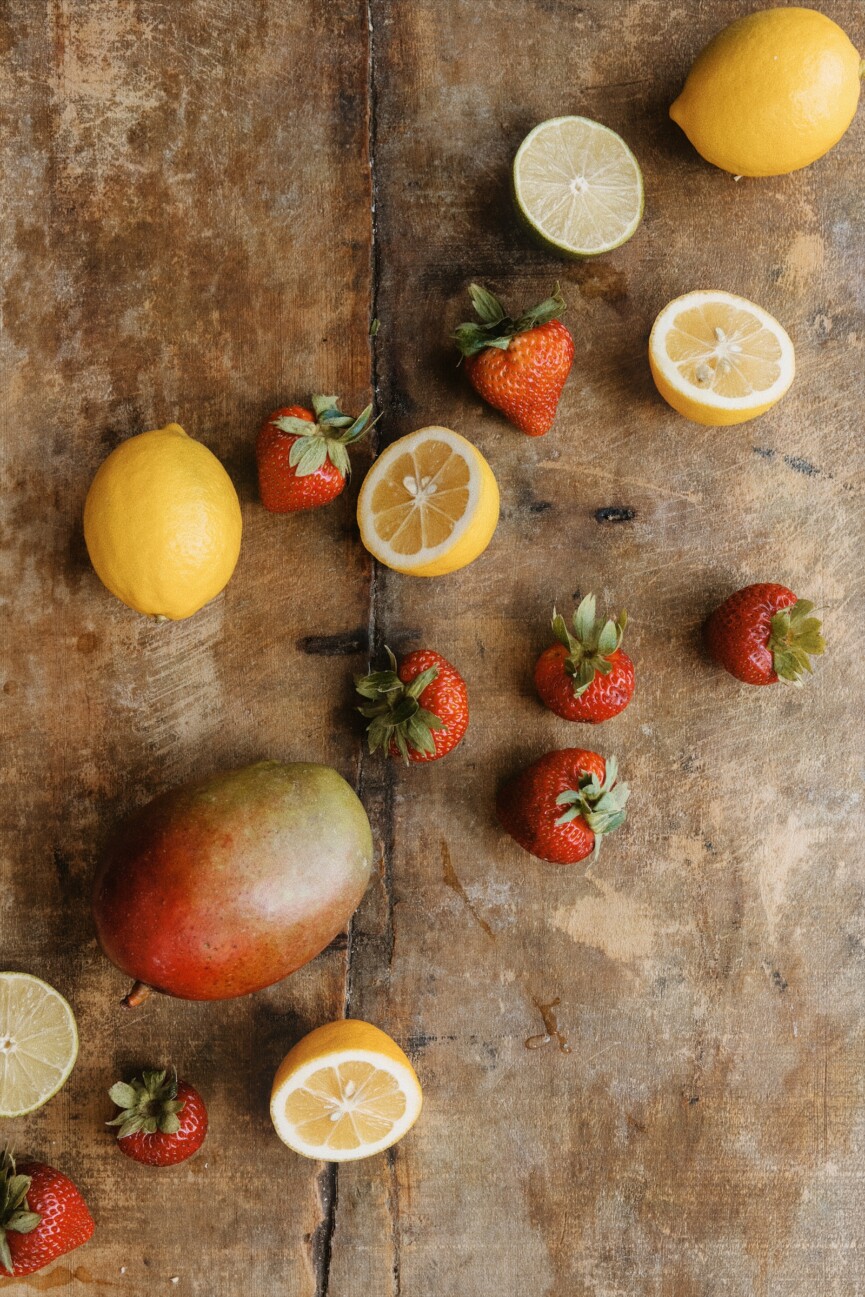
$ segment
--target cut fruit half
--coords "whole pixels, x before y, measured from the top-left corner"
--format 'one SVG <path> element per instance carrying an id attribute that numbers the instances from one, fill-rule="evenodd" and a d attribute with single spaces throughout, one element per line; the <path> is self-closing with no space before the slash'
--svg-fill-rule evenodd
<path id="1" fill-rule="evenodd" d="M 379 1028 L 359 1020 L 345 1019 L 324 1025 L 305 1036 L 286 1056 L 276 1074 L 271 1095 L 271 1117 L 278 1136 L 294 1151 L 306 1157 L 334 1162 L 357 1160 L 382 1151 L 401 1139 L 416 1121 L 422 1106 L 421 1088 L 411 1064 L 399 1046 Z"/>
<path id="2" fill-rule="evenodd" d="M 405 436 L 384 450 L 373 464 L 361 488 L 358 503 L 358 521 L 363 544 L 378 561 L 399 572 L 428 577 L 447 574 L 468 565 L 485 550 L 495 530 L 499 515 L 499 490 L 489 464 L 473 444 L 452 430 L 441 427 L 427 427 Z"/>
<path id="3" fill-rule="evenodd" d="M 21 1116 L 39 1108 L 58 1092 L 68 1078 L 77 1059 L 78 1039 L 76 1023 L 71 1007 L 62 995 L 42 980 L 24 973 L 2 972 L 0 976 L 0 1119 Z"/>
<path id="4" fill-rule="evenodd" d="M 633 235 L 642 218 L 644 199 L 642 174 L 635 157 L 620 136 L 601 124 L 585 117 L 571 116 L 551 119 L 536 126 L 522 143 L 513 162 L 513 191 L 518 212 L 530 229 L 549 250 L 568 257 L 586 257 L 602 254 L 622 245 Z"/>
<path id="5" fill-rule="evenodd" d="M 649 340 L 649 363 L 658 391 L 673 408 L 691 420 L 709 426 L 734 425 L 751 419 L 771 408 L 788 390 L 796 373 L 793 343 L 780 323 L 766 311 L 749 300 L 720 290 L 698 290 L 672 300 L 657 316 Z"/>

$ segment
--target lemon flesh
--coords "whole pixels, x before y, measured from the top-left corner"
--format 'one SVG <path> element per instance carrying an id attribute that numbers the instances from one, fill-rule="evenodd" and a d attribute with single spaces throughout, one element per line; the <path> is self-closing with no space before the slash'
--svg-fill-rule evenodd
<path id="1" fill-rule="evenodd" d="M 52 987 L 40 979 L 23 973 L 1 972 L 0 977 L 0 1119 L 20 1116 L 40 1108 L 64 1085 L 77 1061 L 78 1037 L 75 1019 L 68 1002 Z"/>
<path id="2" fill-rule="evenodd" d="M 700 53 L 669 113 L 705 160 L 733 174 L 754 177 L 784 174 L 807 166 L 830 150 L 844 134 L 855 115 L 860 93 L 860 56 L 843 30 L 824 14 L 803 7 L 766 9 L 743 17 L 722 30 Z"/>
<path id="3" fill-rule="evenodd" d="M 792 341 L 777 320 L 757 305 L 744 298 L 718 290 L 700 290 L 675 299 L 658 314 L 649 339 L 650 369 L 659 392 L 675 410 L 694 421 L 709 426 L 733 425 L 756 417 L 772 407 L 787 392 L 795 374 L 795 357 Z"/>
<path id="4" fill-rule="evenodd" d="M 381 1030 L 360 1020 L 345 1019 L 320 1027 L 302 1039 L 286 1057 L 276 1073 L 271 1096 L 271 1116 L 278 1135 L 291 1149 L 307 1157 L 336 1162 L 356 1160 L 378 1153 L 398 1141 L 416 1121 L 422 1106 L 421 1088 L 411 1064 L 399 1046 Z"/>
<path id="5" fill-rule="evenodd" d="M 163 428 L 141 434 L 121 443 L 101 465 L 88 492 L 84 513 L 84 535 L 91 561 L 102 583 L 125 604 L 141 613 L 174 620 L 191 616 L 219 593 L 233 574 L 240 548 L 242 525 L 238 496 L 224 467 L 205 445 L 189 437 L 179 425 L 170 424 Z"/>
<path id="6" fill-rule="evenodd" d="M 643 210 L 643 183 L 640 168 L 631 150 L 614 131 L 586 117 L 572 116 L 550 119 L 536 126 L 524 140 L 515 157 L 512 176 L 514 197 L 519 215 L 541 242 L 550 250 L 569 257 L 591 257 L 617 248 L 632 236 L 640 222 Z"/>
<path id="7" fill-rule="evenodd" d="M 429 426 L 407 435 L 385 449 L 373 464 L 361 488 L 358 503 L 358 521 L 363 544 L 378 561 L 399 572 L 426 577 L 448 574 L 471 563 L 485 550 L 494 533 L 499 517 L 499 490 L 489 464 L 473 444 L 450 429 Z"/>

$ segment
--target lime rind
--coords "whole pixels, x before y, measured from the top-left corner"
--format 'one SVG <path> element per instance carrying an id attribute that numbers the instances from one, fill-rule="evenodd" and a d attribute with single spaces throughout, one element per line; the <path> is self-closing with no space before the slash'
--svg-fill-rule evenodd
<path id="1" fill-rule="evenodd" d="M 569 116 L 550 119 L 539 124 L 526 136 L 516 154 L 511 173 L 512 196 L 520 222 L 543 248 L 567 258 L 582 260 L 617 249 L 630 239 L 641 222 L 644 209 L 644 188 L 641 170 L 634 154 L 616 132 L 586 117 Z M 585 239 L 565 238 L 551 228 L 551 223 L 561 223 L 564 204 L 569 208 L 573 226 L 578 224 L 581 210 L 584 225 L 593 225 L 599 236 L 592 243 Z M 609 236 L 603 238 L 598 221 L 608 221 L 613 230 Z M 526 191 L 536 189 L 534 203 Z"/>
<path id="2" fill-rule="evenodd" d="M 59 1092 L 68 1079 L 78 1059 L 78 1027 L 71 1007 L 58 991 L 40 978 L 20 972 L 1 972 L 0 977 L 0 1119 L 19 1117 L 38 1110 Z"/>

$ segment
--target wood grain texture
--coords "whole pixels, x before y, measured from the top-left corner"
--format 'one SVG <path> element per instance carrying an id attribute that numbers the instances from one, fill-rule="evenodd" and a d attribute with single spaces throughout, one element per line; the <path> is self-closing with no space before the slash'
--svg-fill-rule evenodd
<path id="1" fill-rule="evenodd" d="M 363 644 L 345 644 L 345 655 L 322 653 L 317 639 L 367 625 L 369 566 L 353 535 L 351 502 L 293 520 L 266 515 L 256 500 L 252 446 L 257 426 L 273 407 L 314 390 L 341 392 L 349 408 L 365 404 L 369 383 L 370 217 L 366 95 L 366 12 L 351 0 L 318 13 L 310 6 L 53 0 L 5 6 L 2 77 L 3 271 L 4 637 L 3 962 L 43 974 L 69 996 L 81 1026 L 81 1057 L 69 1086 L 39 1115 L 9 1125 L 15 1147 L 55 1161 L 82 1185 L 97 1220 L 97 1243 L 29 1286 L 65 1275 L 76 1290 L 249 1294 L 314 1294 L 319 1288 L 328 1186 L 320 1168 L 290 1155 L 274 1138 L 267 1111 L 270 1081 L 281 1056 L 302 1032 L 343 1011 L 345 949 L 333 950 L 296 978 L 252 999 L 212 1007 L 155 999 L 133 1016 L 119 1009 L 123 981 L 96 949 L 86 900 L 95 857 L 111 824 L 122 812 L 183 779 L 266 756 L 323 760 L 355 779 L 359 745 L 343 710 L 344 673 L 364 662 Z M 242 558 L 227 592 L 190 621 L 156 627 L 109 597 L 89 567 L 81 534 L 82 501 L 96 466 L 121 438 L 175 419 L 222 457 L 241 493 L 245 527 Z M 113 1113 L 105 1092 L 115 1075 L 149 1060 L 170 1060 L 199 1085 L 210 1107 L 211 1135 L 201 1156 L 165 1181 L 119 1157 L 102 1123 Z M 297 78 L 314 50 L 318 75 Z"/>
<path id="2" fill-rule="evenodd" d="M 31 1285 L 135 1294 L 451 1297 L 467 1292 L 576 1297 L 856 1297 L 865 1288 L 863 1067 L 862 672 L 846 651 L 862 621 L 863 121 L 815 167 L 783 179 L 739 183 L 702 163 L 665 114 L 696 52 L 715 30 L 753 5 L 558 0 L 293 3 L 13 0 L 2 10 L 2 434 L 4 462 L 4 729 L 2 961 L 43 974 L 71 997 L 82 1028 L 81 1062 L 59 1098 L 9 1131 L 17 1149 L 55 1160 L 85 1187 L 99 1226 L 91 1245 Z M 230 1005 L 154 1001 L 132 1018 L 115 1007 L 122 985 L 93 942 L 85 901 L 94 855 L 116 815 L 186 776 L 264 755 L 327 759 L 356 782 L 372 816 L 383 865 L 344 943 L 274 990 Z M 455 577 L 420 582 L 368 567 L 351 520 L 352 497 L 305 519 L 268 517 L 255 500 L 250 444 L 262 415 L 315 385 L 359 406 L 376 390 L 384 442 L 431 421 L 449 424 L 481 445 L 503 489 L 502 523 L 486 556 Z M 175 419 L 222 455 L 241 491 L 246 531 L 240 565 L 224 596 L 186 624 L 154 628 L 106 596 L 88 566 L 80 534 L 80 507 L 95 466 L 121 437 Z M 412 1054 L 427 1104 L 417 1128 L 388 1156 L 330 1171 L 291 1157 L 271 1135 L 265 1104 L 275 1063 L 304 1030 L 346 1010 L 388 1029 Z M 777 315 L 796 342 L 798 377 L 787 399 L 758 422 L 718 433 L 683 422 L 656 397 L 644 355 L 651 319 L 673 295 L 703 285 L 744 293 Z M 525 243 L 508 205 L 508 162 L 532 124 L 567 111 L 596 117 L 623 134 L 645 170 L 647 215 L 632 242 L 599 262 L 561 264 Z M 519 304 L 539 300 L 559 278 L 578 350 L 554 431 L 530 442 L 480 403 L 457 370 L 446 337 L 464 315 L 472 277 Z M 633 789 L 630 820 L 587 873 L 541 865 L 497 829 L 491 809 L 498 781 L 542 750 L 577 743 L 616 753 Z M 364 756 L 349 710 L 349 675 L 364 664 L 370 629 L 374 648 L 436 647 L 465 672 L 473 722 L 458 754 L 416 770 Z M 596 731 L 570 726 L 541 709 L 530 683 L 550 607 L 588 590 L 630 615 L 638 694 L 627 712 Z M 703 658 L 698 631 L 706 612 L 739 584 L 778 579 L 822 606 L 831 650 L 803 692 L 741 688 Z M 209 1098 L 213 1131 L 202 1156 L 159 1179 L 121 1161 L 101 1128 L 115 1071 L 168 1053 Z M 851 0 L 820 5 L 865 46 L 862 8 Z"/>

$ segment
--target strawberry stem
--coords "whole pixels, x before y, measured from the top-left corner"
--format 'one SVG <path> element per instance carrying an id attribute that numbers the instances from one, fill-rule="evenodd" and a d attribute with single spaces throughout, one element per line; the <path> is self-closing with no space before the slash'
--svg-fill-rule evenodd
<path id="1" fill-rule="evenodd" d="M 603 836 L 619 828 L 626 818 L 625 807 L 630 794 L 629 785 L 618 781 L 618 761 L 613 755 L 605 762 L 605 774 L 602 782 L 593 774 L 584 773 L 578 780 L 577 788 L 566 790 L 557 797 L 556 804 L 566 809 L 555 822 L 560 827 L 582 816 L 594 836 L 594 859 L 598 856 Z"/>
<path id="2" fill-rule="evenodd" d="M 43 1218 L 40 1214 L 30 1211 L 27 1196 L 31 1183 L 31 1177 L 18 1174 L 12 1153 L 6 1147 L 0 1155 L 0 1266 L 11 1274 L 15 1272 L 7 1237 L 8 1231 L 26 1234 L 35 1230 Z"/>
<path id="3" fill-rule="evenodd" d="M 345 479 L 350 476 L 351 466 L 346 447 L 354 443 L 367 433 L 377 420 L 370 421 L 372 405 L 368 405 L 356 419 L 340 410 L 338 395 L 313 394 L 312 405 L 317 420 L 313 422 L 288 415 L 273 419 L 274 426 L 296 438 L 289 451 L 289 463 L 295 470 L 297 477 L 309 476 L 318 471 L 328 459 Z"/>
<path id="4" fill-rule="evenodd" d="M 596 617 L 596 603 L 594 594 L 588 594 L 581 601 L 572 617 L 573 633 L 568 627 L 564 618 L 553 609 L 552 630 L 557 640 L 569 651 L 563 668 L 572 681 L 574 697 L 579 697 L 588 689 L 598 673 L 606 676 L 612 669 L 610 660 L 620 647 L 627 623 L 627 615 L 623 609 L 616 620 L 602 621 Z"/>
<path id="5" fill-rule="evenodd" d="M 501 301 L 481 285 L 473 283 L 469 287 L 469 294 L 480 323 L 472 321 L 461 324 L 454 332 L 452 337 L 463 356 L 471 356 L 490 347 L 506 350 L 514 337 L 559 317 L 567 307 L 558 284 L 552 296 L 517 317 L 508 316 Z"/>
<path id="6" fill-rule="evenodd" d="M 772 617 L 768 646 L 773 656 L 773 668 L 779 681 L 801 687 L 803 673 L 813 671 L 810 659 L 811 655 L 821 655 L 825 650 L 825 641 L 821 633 L 821 621 L 811 615 L 815 606 L 811 601 L 799 599 L 793 605 L 782 609 Z"/>
<path id="7" fill-rule="evenodd" d="M 421 706 L 419 700 L 422 693 L 438 677 L 438 667 L 433 665 L 406 684 L 399 678 L 397 658 L 386 646 L 390 669 L 355 677 L 355 689 L 368 702 L 356 709 L 371 722 L 367 728 L 369 752 L 373 753 L 380 748 L 387 752 L 393 742 L 405 762 L 409 764 L 409 748 L 422 755 L 432 755 L 435 751 L 433 732 L 446 728 L 441 719 Z"/>

